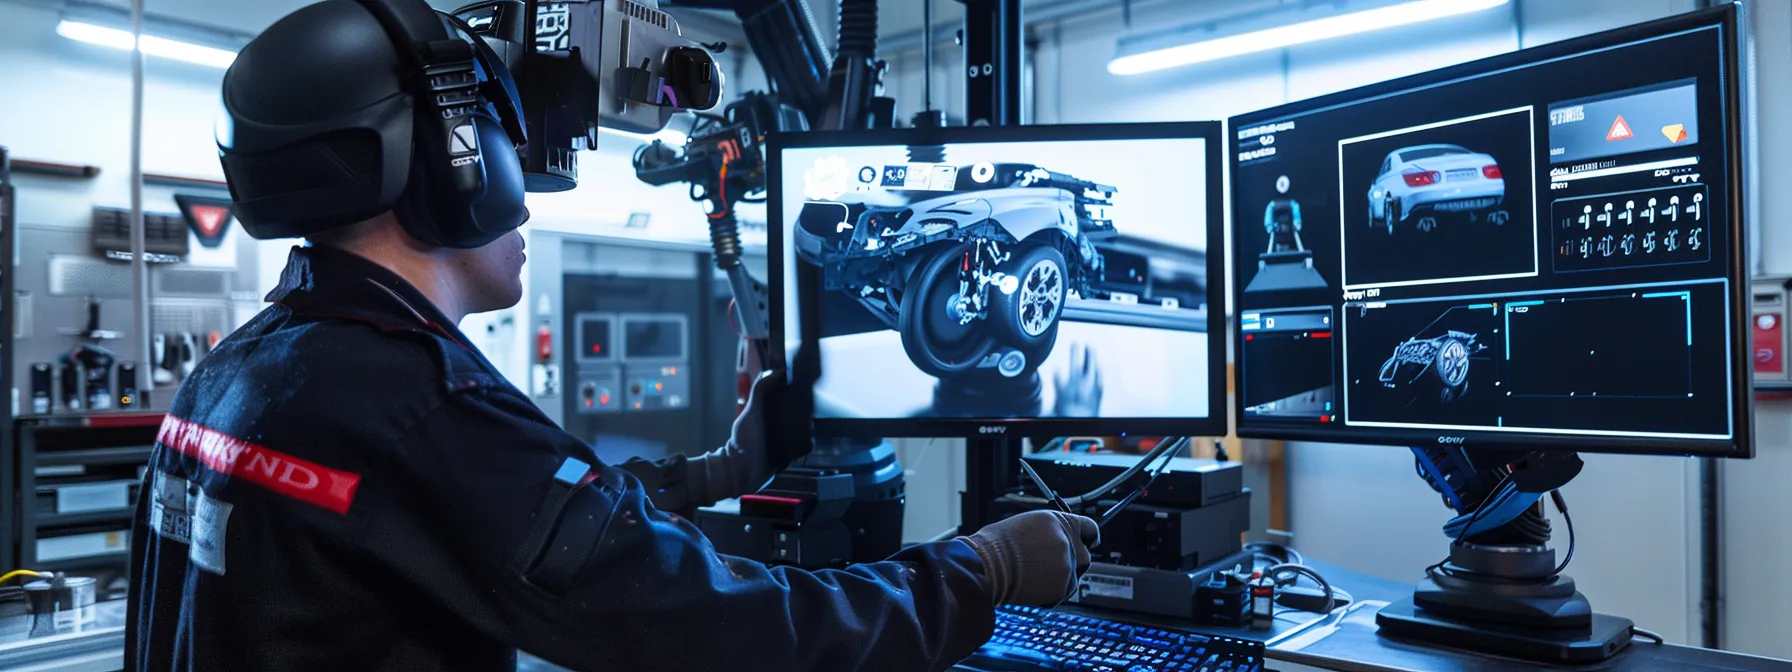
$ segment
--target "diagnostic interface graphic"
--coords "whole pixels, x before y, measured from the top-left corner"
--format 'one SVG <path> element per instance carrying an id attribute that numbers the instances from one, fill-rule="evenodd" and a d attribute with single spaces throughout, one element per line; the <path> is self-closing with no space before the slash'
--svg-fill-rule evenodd
<path id="1" fill-rule="evenodd" d="M 1519 441 L 1530 435 L 1719 440 L 1733 437 L 1729 261 L 1734 252 L 1730 145 L 1721 28 L 1713 26 L 1508 67 L 1462 68 L 1459 76 L 1424 76 L 1232 119 L 1234 222 L 1267 223 L 1234 228 L 1242 428 L 1347 435 L 1360 440 L 1490 432 Z M 1298 247 L 1280 240 L 1297 231 Z"/>

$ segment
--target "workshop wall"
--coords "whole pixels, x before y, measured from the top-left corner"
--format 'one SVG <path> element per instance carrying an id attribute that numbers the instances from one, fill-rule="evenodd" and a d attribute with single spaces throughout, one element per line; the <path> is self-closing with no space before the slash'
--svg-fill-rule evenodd
<path id="1" fill-rule="evenodd" d="M 19 218 L 23 224 L 87 227 L 92 206 L 129 207 L 130 194 L 131 84 L 130 53 L 74 42 L 56 34 L 59 17 L 56 8 L 13 2 L 0 2 L 0 61 L 8 66 L 0 69 L 0 140 L 17 158 L 100 166 L 100 176 L 88 181 L 20 175 Z M 219 108 L 221 70 L 151 58 L 145 67 L 143 169 L 147 172 L 221 179 L 212 130 Z M 175 204 L 164 190 L 148 189 L 145 209 L 171 211 Z"/>

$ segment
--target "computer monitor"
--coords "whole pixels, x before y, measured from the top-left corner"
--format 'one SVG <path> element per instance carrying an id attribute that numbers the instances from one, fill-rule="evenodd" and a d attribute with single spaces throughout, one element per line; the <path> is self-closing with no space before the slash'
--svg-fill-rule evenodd
<path id="1" fill-rule="evenodd" d="M 1416 446 L 1441 444 L 1740 457 L 1752 455 L 1747 293 L 1736 10 L 1727 6 L 1516 52 L 1235 117 L 1230 121 L 1239 435 Z"/>
<path id="2" fill-rule="evenodd" d="M 817 436 L 1053 436 L 1069 434 L 1217 435 L 1226 432 L 1224 405 L 1223 281 L 1220 123 L 1190 123 L 925 129 L 784 134 L 769 140 L 769 242 L 771 249 L 774 338 L 784 342 L 787 355 L 807 339 L 819 355 L 821 375 L 814 388 Z M 813 290 L 798 292 L 804 273 Z"/>

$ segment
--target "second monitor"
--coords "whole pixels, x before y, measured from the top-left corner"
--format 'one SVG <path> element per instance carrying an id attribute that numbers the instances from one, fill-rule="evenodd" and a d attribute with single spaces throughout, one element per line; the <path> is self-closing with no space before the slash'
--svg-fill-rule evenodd
<path id="1" fill-rule="evenodd" d="M 771 141 L 771 238 L 775 260 L 774 291 L 782 291 L 784 342 L 792 350 L 807 337 L 818 347 L 823 374 L 815 387 L 817 433 L 942 436 L 987 433 L 1025 423 L 1015 434 L 1042 435 L 1110 428 L 1117 432 L 1191 434 L 1224 433 L 1223 266 L 1218 123 L 1200 123 L 907 130 L 786 135 Z M 798 294 L 798 273 L 813 273 L 815 291 Z M 810 311 L 817 334 L 802 334 L 800 311 Z"/>

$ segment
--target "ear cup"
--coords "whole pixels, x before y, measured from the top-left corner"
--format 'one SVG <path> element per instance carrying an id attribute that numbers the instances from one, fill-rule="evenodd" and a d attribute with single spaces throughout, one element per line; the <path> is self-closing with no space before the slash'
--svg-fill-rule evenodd
<path id="1" fill-rule="evenodd" d="M 482 148 L 482 164 L 485 173 L 484 192 L 473 204 L 473 220 L 484 240 L 483 244 L 521 226 L 528 217 L 525 201 L 525 182 L 519 154 L 511 143 L 510 135 L 499 121 L 482 118 L 475 121 Z"/>
<path id="2" fill-rule="evenodd" d="M 449 142 L 432 141 L 430 136 L 416 138 L 418 163 L 413 168 L 400 218 L 409 234 L 431 245 L 466 249 L 480 247 L 521 226 L 527 216 L 523 175 L 518 157 L 502 124 L 484 113 L 476 113 L 460 121 L 470 122 L 470 128 L 455 135 Z M 465 148 L 474 144 L 478 152 L 469 155 L 452 150 Z"/>

